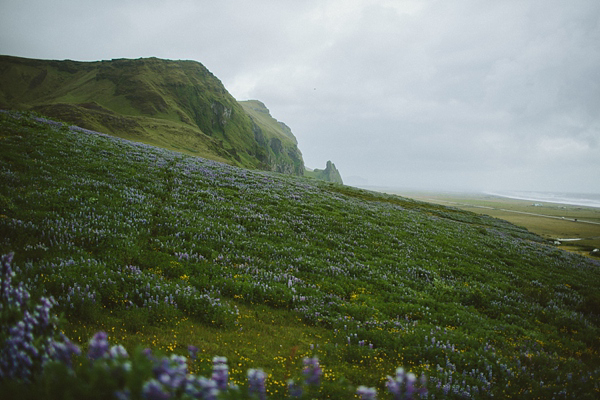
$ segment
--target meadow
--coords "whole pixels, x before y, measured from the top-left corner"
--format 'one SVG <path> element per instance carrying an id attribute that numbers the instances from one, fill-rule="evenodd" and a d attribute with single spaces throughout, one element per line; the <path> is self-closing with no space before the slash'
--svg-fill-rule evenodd
<path id="1" fill-rule="evenodd" d="M 583 255 L 589 255 L 592 250 L 600 247 L 600 208 L 536 201 L 514 199 L 480 193 L 444 193 L 405 191 L 397 191 L 397 194 L 433 203 L 452 206 L 465 210 L 506 220 L 516 225 L 521 226 L 551 241 L 564 238 L 578 240 L 570 240 L 562 241 L 558 247 L 562 249 Z"/>
<path id="2" fill-rule="evenodd" d="M 195 349 L 189 372 L 210 377 L 215 355 L 227 357 L 229 381 L 242 387 L 251 386 L 247 370 L 264 370 L 265 394 L 274 399 L 291 396 L 288 380 L 307 379 L 305 360 L 319 360 L 321 384 L 305 393 L 306 398 L 353 398 L 359 385 L 377 389 L 378 398 L 395 398 L 388 388 L 398 366 L 426 379 L 427 398 L 597 398 L 600 390 L 600 262 L 559 249 L 534 233 L 503 220 L 450 207 L 304 178 L 243 169 L 58 123 L 35 115 L 0 112 L 0 254 L 12 254 L 13 285 L 21 283 L 33 300 L 52 296 L 56 301 L 52 312 L 62 313 L 61 333 L 90 356 L 107 341 L 115 345 L 115 358 L 124 351 L 134 356 L 133 368 L 149 380 L 154 371 L 140 358 L 144 347 L 154 352 L 190 357 L 190 344 Z M 22 379 L 0 379 L 0 388 L 23 398 L 39 396 L 43 389 Z M 83 381 L 90 389 L 97 376 L 87 372 L 85 355 L 74 356 L 74 378 L 62 391 Z M 0 347 L 5 358 L 16 318 L 3 302 Z M 117 378 L 103 375 L 113 385 L 124 385 Z M 95 336 L 99 330 L 107 333 L 106 338 Z M 49 382 L 34 376 L 32 382 Z M 133 390 L 131 399 L 142 395 Z M 143 387 L 139 379 L 132 387 Z"/>

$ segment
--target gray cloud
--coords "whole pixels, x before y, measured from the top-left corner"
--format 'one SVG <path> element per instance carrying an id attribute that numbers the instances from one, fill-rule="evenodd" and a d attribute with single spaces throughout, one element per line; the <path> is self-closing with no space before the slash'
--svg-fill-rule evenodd
<path id="1" fill-rule="evenodd" d="M 345 176 L 361 176 L 376 185 L 454 189 L 510 189 L 600 191 L 592 182 L 600 182 L 599 140 L 600 136 L 600 20 L 600 3 L 595 0 L 440 1 L 340 0 L 290 2 L 259 0 L 251 2 L 229 0 L 213 1 L 63 1 L 5 0 L 0 7 L 0 53 L 38 58 L 90 60 L 152 56 L 200 61 L 219 77 L 237 99 L 256 98 L 265 102 L 274 116 L 292 126 L 308 166 L 321 168 L 330 158 Z"/>

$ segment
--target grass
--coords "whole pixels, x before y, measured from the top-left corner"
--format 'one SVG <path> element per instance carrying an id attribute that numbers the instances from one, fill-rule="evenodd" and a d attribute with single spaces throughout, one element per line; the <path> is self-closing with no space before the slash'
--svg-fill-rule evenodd
<path id="1" fill-rule="evenodd" d="M 596 248 L 600 248 L 600 209 L 591 207 L 512 199 L 482 194 L 450 194 L 414 192 L 403 193 L 412 198 L 430 202 L 454 206 L 461 209 L 506 220 L 516 225 L 521 226 L 549 240 L 554 240 L 560 238 L 581 238 L 577 241 L 563 241 L 559 247 L 565 250 L 584 255 L 590 255 L 590 251 Z M 541 205 L 534 207 L 533 202 Z M 590 224 L 583 221 L 595 222 Z"/>
<path id="2" fill-rule="evenodd" d="M 234 380 L 243 379 L 247 367 L 263 367 L 268 374 L 267 389 L 276 398 L 284 397 L 283 382 L 298 375 L 303 356 L 317 355 L 326 373 L 319 397 L 344 398 L 350 386 L 376 386 L 384 399 L 384 381 L 399 366 L 428 377 L 429 393 L 436 395 L 508 398 L 597 397 L 600 371 L 600 296 L 600 262 L 560 250 L 524 228 L 494 218 L 454 208 L 303 178 L 244 169 L 30 117 L 0 113 L 0 194 L 0 252 L 15 252 L 14 267 L 35 296 L 54 295 L 68 322 L 65 333 L 82 346 L 99 329 L 109 332 L 111 342 L 122 343 L 129 350 L 139 344 L 183 354 L 190 343 L 202 349 L 199 369 L 206 368 L 213 355 L 227 355 Z"/>

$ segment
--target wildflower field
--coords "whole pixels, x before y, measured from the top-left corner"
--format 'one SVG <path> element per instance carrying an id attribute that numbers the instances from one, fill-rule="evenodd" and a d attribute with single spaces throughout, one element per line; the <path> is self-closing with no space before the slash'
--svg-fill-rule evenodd
<path id="1" fill-rule="evenodd" d="M 265 398 L 399 398 L 417 396 L 432 398 L 563 398 L 592 399 L 600 397 L 600 262 L 557 249 L 523 228 L 483 215 L 311 179 L 243 169 L 57 123 L 35 115 L 0 112 L 0 253 L 2 257 L 0 388 L 4 394 L 21 398 L 103 397 L 128 398 Z"/>

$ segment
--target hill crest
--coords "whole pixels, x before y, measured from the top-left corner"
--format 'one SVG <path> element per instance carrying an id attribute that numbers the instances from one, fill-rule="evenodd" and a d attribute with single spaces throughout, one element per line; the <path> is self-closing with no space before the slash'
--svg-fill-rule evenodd
<path id="1" fill-rule="evenodd" d="M 257 125 L 240 104 L 229 93 L 220 80 L 199 62 L 186 60 L 165 60 L 156 58 L 120 59 L 93 62 L 42 60 L 5 56 L 0 56 L 0 108 L 35 111 L 86 128 L 190 154 L 204 157 L 242 167 L 303 175 L 304 164 L 295 139 L 288 128 L 268 129 Z M 272 139 L 278 139 L 277 145 L 271 146 Z"/>

